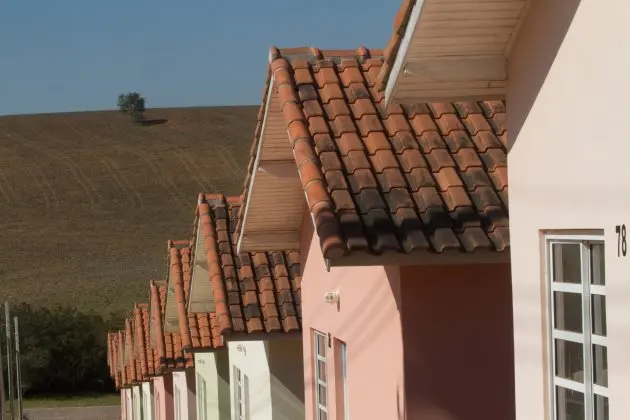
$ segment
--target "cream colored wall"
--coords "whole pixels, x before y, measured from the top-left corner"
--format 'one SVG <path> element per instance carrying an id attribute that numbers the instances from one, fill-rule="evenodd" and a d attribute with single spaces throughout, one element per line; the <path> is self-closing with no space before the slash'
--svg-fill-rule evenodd
<path id="1" fill-rule="evenodd" d="M 207 412 L 206 418 L 214 420 L 230 420 L 231 416 L 230 403 L 231 405 L 230 390 L 230 371 L 228 351 L 223 351 L 208 353 L 195 353 L 195 367 L 197 375 L 201 375 L 206 383 L 206 395 L 201 395 L 198 383 L 196 389 L 197 406 L 198 412 L 200 407 L 199 402 L 201 398 L 205 398 L 206 402 Z"/>
<path id="2" fill-rule="evenodd" d="M 270 341 L 233 341 L 228 343 L 230 364 L 231 404 L 232 413 L 235 413 L 235 401 L 233 396 L 235 391 L 234 365 L 248 378 L 249 415 L 251 420 L 295 420 L 304 418 L 304 396 L 302 358 L 302 344 L 299 336 L 294 338 L 279 339 Z"/>
<path id="3" fill-rule="evenodd" d="M 630 387 L 630 364 L 627 360 L 627 350 L 630 346 L 630 324 L 627 320 L 630 297 L 630 257 L 618 258 L 615 225 L 630 224 L 630 144 L 625 127 L 630 112 L 630 49 L 629 2 L 616 0 L 534 0 L 509 59 L 508 115 L 510 212 L 515 344 L 517 420 L 545 419 L 548 412 L 545 405 L 547 372 L 545 333 L 544 264 L 541 260 L 540 231 L 546 229 L 603 229 L 605 233 L 610 412 L 610 419 L 627 419 L 630 407 L 627 391 Z"/>
<path id="4" fill-rule="evenodd" d="M 153 398 L 151 382 L 143 382 L 141 388 L 142 386 L 142 390 L 143 396 L 142 394 L 143 408 L 143 420 L 153 420 L 153 412 L 154 400 Z"/>
<path id="5" fill-rule="evenodd" d="M 270 375 L 270 380 L 273 416 L 273 420 L 291 420 L 304 419 L 304 377 L 303 364 L 302 339 L 269 340 L 267 347 L 268 352 Z"/>
<path id="6" fill-rule="evenodd" d="M 175 396 L 175 388 L 179 389 L 181 419 L 196 419 L 196 404 L 194 367 L 185 371 L 173 372 L 173 399 Z"/>
<path id="7" fill-rule="evenodd" d="M 127 419 L 130 420 L 134 419 L 133 406 L 133 392 L 131 388 L 126 388 L 125 391 L 127 416 Z"/>
<path id="8" fill-rule="evenodd" d="M 133 407 L 132 411 L 134 420 L 143 420 L 142 411 L 142 390 L 140 385 L 136 385 L 132 387 L 132 395 Z"/>
<path id="9" fill-rule="evenodd" d="M 249 404 L 250 420 L 273 420 L 273 415 L 271 400 L 271 390 L 269 361 L 267 353 L 267 347 L 264 341 L 232 341 L 228 343 L 230 368 L 231 400 L 231 411 L 235 414 L 235 402 L 233 397 L 236 384 L 234 376 L 234 365 L 244 374 L 247 375 L 249 386 L 248 394 L 249 398 Z"/>
<path id="10" fill-rule="evenodd" d="M 128 404 L 127 389 L 122 389 L 120 390 L 121 398 L 121 420 L 131 420 L 131 419 L 128 414 Z"/>

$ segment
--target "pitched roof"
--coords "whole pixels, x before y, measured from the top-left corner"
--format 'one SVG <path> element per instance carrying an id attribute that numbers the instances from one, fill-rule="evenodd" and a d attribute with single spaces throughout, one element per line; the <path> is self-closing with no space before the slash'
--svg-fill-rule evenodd
<path id="1" fill-rule="evenodd" d="M 129 323 L 130 319 L 125 318 L 125 329 L 123 330 L 107 333 L 108 363 L 110 375 L 114 382 L 116 389 L 120 389 L 130 386 L 136 379 L 134 369 L 135 365 L 135 360 L 130 353 L 130 341 L 132 332 Z"/>
<path id="2" fill-rule="evenodd" d="M 417 0 L 403 0 L 398 12 L 394 20 L 394 26 L 392 35 L 391 35 L 384 53 L 384 62 L 377 80 L 377 89 L 383 92 L 385 89 L 397 56 L 399 48 L 406 31 L 413 8 Z"/>
<path id="3" fill-rule="evenodd" d="M 190 354 L 184 352 L 182 346 L 182 336 L 178 333 L 165 333 L 163 327 L 163 318 L 165 310 L 166 290 L 166 284 L 162 282 L 151 282 L 151 304 L 153 328 L 155 329 L 154 360 L 155 365 L 154 370 L 155 374 L 158 375 L 171 371 L 190 367 L 194 366 L 194 357 Z"/>
<path id="4" fill-rule="evenodd" d="M 305 58 L 285 55 L 284 50 L 272 48 L 270 54 L 270 70 L 273 74 L 288 132 L 288 141 L 292 148 L 301 181 L 325 257 L 336 258 L 357 250 L 375 254 L 389 252 L 411 253 L 417 250 L 439 253 L 448 250 L 472 252 L 478 249 L 502 251 L 509 247 L 505 106 L 503 102 L 422 103 L 411 106 L 390 105 L 386 110 L 381 106 L 383 95 L 376 86 L 384 61 L 363 48 L 353 52 L 338 52 L 336 58 L 327 58 L 315 50 Z M 252 152 L 249 168 L 251 174 L 255 157 Z M 255 141 L 261 141 L 258 128 Z"/>
<path id="5" fill-rule="evenodd" d="M 140 369 L 140 361 L 136 358 L 134 341 L 134 322 L 128 317 L 125 321 L 125 336 L 124 334 L 125 345 L 124 349 L 125 353 L 125 363 L 129 370 L 129 377 L 127 378 L 129 383 L 133 384 L 141 380 Z"/>
<path id="6" fill-rule="evenodd" d="M 208 320 L 214 343 L 220 334 L 249 333 L 294 332 L 301 330 L 301 303 L 300 290 L 301 276 L 298 251 L 292 250 L 265 253 L 261 252 L 236 254 L 236 237 L 235 233 L 241 201 L 240 197 L 228 197 L 218 194 L 200 194 L 198 204 L 194 231 L 203 235 L 208 265 L 208 271 L 213 292 L 216 309 L 214 317 L 210 316 Z"/>
<path id="7" fill-rule="evenodd" d="M 169 258 L 170 274 L 169 278 L 173 283 L 174 290 L 177 301 L 179 328 L 183 350 L 204 348 L 213 349 L 224 348 L 224 343 L 220 334 L 216 317 L 216 313 L 188 313 L 187 308 L 189 299 L 192 280 L 191 271 L 192 263 L 191 248 L 174 246 L 174 243 L 169 243 Z"/>
<path id="8" fill-rule="evenodd" d="M 114 383 L 116 389 L 120 389 L 122 385 L 121 380 L 122 379 L 121 372 L 121 367 L 119 357 L 118 332 L 107 332 L 107 342 L 108 364 L 110 377 L 113 379 Z"/>
<path id="9" fill-rule="evenodd" d="M 135 355 L 140 361 L 140 376 L 143 380 L 147 380 L 150 376 L 154 374 L 153 351 L 150 345 L 148 332 L 149 318 L 149 304 L 137 304 L 134 308 L 135 338 L 136 342 L 136 350 Z"/>

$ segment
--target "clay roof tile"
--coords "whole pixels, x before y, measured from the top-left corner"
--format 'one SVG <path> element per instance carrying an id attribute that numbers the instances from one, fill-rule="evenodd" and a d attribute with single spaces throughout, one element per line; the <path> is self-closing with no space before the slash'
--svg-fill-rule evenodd
<path id="1" fill-rule="evenodd" d="M 301 274 L 299 262 L 299 254 L 297 250 L 288 250 L 279 252 L 236 253 L 236 232 L 243 197 L 227 197 L 220 195 L 200 194 L 198 204 L 194 231 L 203 236 L 208 266 L 209 278 L 212 288 L 216 312 L 196 315 L 189 318 L 189 324 L 198 329 L 192 334 L 201 347 L 223 347 L 222 335 L 235 333 L 264 334 L 275 332 L 301 332 L 301 307 L 300 286 Z M 328 54 L 321 51 L 317 52 L 301 50 L 291 51 L 295 54 Z M 191 242 L 196 243 L 196 238 Z"/>
<path id="2" fill-rule="evenodd" d="M 390 46 L 385 52 L 369 50 L 336 52 L 329 58 L 322 51 L 310 48 L 288 49 L 271 48 L 269 74 L 275 77 L 274 91 L 269 93 L 270 76 L 267 82 L 266 94 L 278 94 L 296 164 L 324 256 L 328 258 L 338 258 L 356 251 L 378 254 L 389 252 L 408 253 L 419 251 L 438 253 L 448 250 L 471 252 L 481 249 L 504 251 L 509 249 L 507 161 L 505 141 L 505 103 L 497 101 L 382 106 L 383 92 L 377 87 L 384 68 L 395 47 Z M 414 1 L 405 1 L 397 22 L 397 32 L 402 31 Z M 238 221 L 237 234 L 241 228 L 242 220 Z M 250 186 L 246 183 L 245 197 Z"/>

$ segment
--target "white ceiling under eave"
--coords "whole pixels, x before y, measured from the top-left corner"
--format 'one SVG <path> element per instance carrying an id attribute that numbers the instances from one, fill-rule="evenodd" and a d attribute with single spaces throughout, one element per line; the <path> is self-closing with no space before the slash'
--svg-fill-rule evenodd
<path id="1" fill-rule="evenodd" d="M 405 33 L 401 41 L 386 87 L 386 99 L 388 103 L 448 102 L 453 101 L 503 99 L 506 93 L 507 81 L 507 57 L 527 9 L 528 0 L 418 0 L 413 7 Z"/>

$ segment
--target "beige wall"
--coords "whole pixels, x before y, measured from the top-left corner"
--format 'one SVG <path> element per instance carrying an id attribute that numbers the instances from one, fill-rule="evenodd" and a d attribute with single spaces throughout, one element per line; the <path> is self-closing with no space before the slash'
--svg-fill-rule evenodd
<path id="1" fill-rule="evenodd" d="M 142 392 L 141 385 L 135 385 L 132 387 L 133 415 L 133 420 L 143 420 L 142 411 L 143 406 L 142 401 Z"/>
<path id="2" fill-rule="evenodd" d="M 153 420 L 153 412 L 154 402 L 152 390 L 152 383 L 148 381 L 143 382 L 141 386 L 142 388 L 143 416 L 143 420 Z"/>
<path id="3" fill-rule="evenodd" d="M 134 419 L 133 412 L 133 393 L 131 388 L 127 388 L 123 390 L 124 394 L 125 401 L 126 417 L 127 420 L 132 420 Z"/>
<path id="4" fill-rule="evenodd" d="M 234 396 L 235 388 L 237 382 L 234 375 L 234 367 L 238 368 L 242 374 L 247 375 L 248 385 L 249 410 L 250 420 L 272 420 L 271 389 L 269 363 L 265 341 L 228 341 L 230 369 L 231 401 L 231 409 L 232 413 L 236 413 Z"/>
<path id="5" fill-rule="evenodd" d="M 267 346 L 269 358 L 270 379 L 273 420 L 287 420 L 304 419 L 304 388 L 302 340 L 296 339 L 277 340 L 269 341 Z"/>
<path id="6" fill-rule="evenodd" d="M 179 407 L 180 406 L 181 419 L 187 418 L 194 419 L 196 418 L 196 403 L 195 380 L 195 368 L 187 368 L 186 370 L 174 372 L 172 373 L 173 381 L 173 396 L 176 396 L 175 389 L 178 388 L 180 399 Z"/>
<path id="7" fill-rule="evenodd" d="M 248 387 L 247 391 L 249 400 L 249 415 L 251 420 L 291 420 L 304 418 L 303 390 L 302 377 L 303 379 L 301 340 L 288 338 L 269 341 L 232 341 L 228 343 L 230 363 L 230 379 L 232 398 L 231 411 L 235 412 L 235 401 L 233 396 L 235 391 L 234 367 L 238 368 L 247 378 Z"/>
<path id="8" fill-rule="evenodd" d="M 627 350 L 630 346 L 630 324 L 627 320 L 630 297 L 630 257 L 618 259 L 615 224 L 630 224 L 630 175 L 628 171 L 630 145 L 624 127 L 629 115 L 630 31 L 627 20 L 630 15 L 630 2 L 613 0 L 534 0 L 509 60 L 508 130 L 510 134 L 509 173 L 515 344 L 516 407 L 518 420 L 544 419 L 547 413 L 545 405 L 547 373 L 545 355 L 545 322 L 544 265 L 541 261 L 541 229 L 604 229 L 606 244 L 606 265 L 610 419 L 624 419 L 630 412 L 630 398 L 626 395 L 630 385 L 630 364 L 627 360 Z"/>
<path id="9" fill-rule="evenodd" d="M 302 295 L 305 403 L 305 419 L 314 419 L 315 410 L 313 330 L 331 334 L 331 338 L 345 342 L 347 346 L 347 377 L 349 392 L 349 407 L 351 418 L 367 420 L 399 420 L 404 411 L 403 358 L 401 326 L 398 306 L 399 286 L 398 269 L 379 267 L 334 267 L 328 272 L 325 266 L 317 235 L 312 235 L 308 228 L 309 218 L 303 227 L 301 252 L 303 259 Z M 338 411 L 329 413 L 329 420 L 343 420 L 343 397 L 341 376 L 335 372 L 335 364 L 340 365 L 334 343 L 333 349 L 328 349 L 328 362 L 327 371 L 329 386 L 328 399 L 330 407 L 337 407 Z M 324 302 L 324 293 L 338 289 L 340 296 L 339 305 Z"/>
<path id="10" fill-rule="evenodd" d="M 199 408 L 199 399 L 205 399 L 207 413 L 206 418 L 220 420 L 231 420 L 231 415 L 230 406 L 231 402 L 230 391 L 230 368 L 229 364 L 228 351 L 224 350 L 223 351 L 202 353 L 194 353 L 196 374 L 201 376 L 205 380 L 206 386 L 206 395 L 200 394 L 200 388 L 197 383 L 197 391 L 196 395 L 198 410 Z M 196 376 L 196 382 L 199 376 Z"/>

